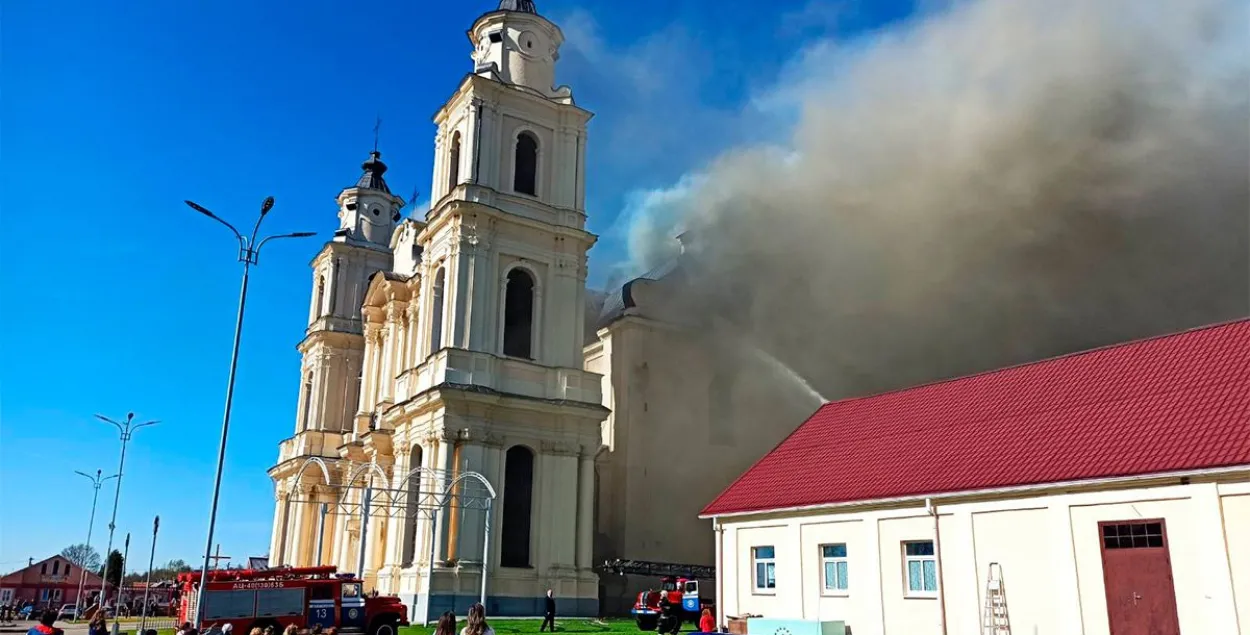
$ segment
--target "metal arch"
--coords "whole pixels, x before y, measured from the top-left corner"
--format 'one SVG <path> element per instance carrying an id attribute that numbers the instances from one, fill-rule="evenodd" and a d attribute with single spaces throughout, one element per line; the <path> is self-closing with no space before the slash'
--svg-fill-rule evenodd
<path id="1" fill-rule="evenodd" d="M 387 475 L 379 468 L 375 462 L 371 461 L 362 464 L 352 471 L 348 477 L 343 482 L 341 486 L 342 490 L 339 501 L 340 505 L 344 504 L 348 495 L 352 489 L 355 482 L 364 472 L 370 472 L 379 477 L 384 484 L 387 483 Z M 390 492 L 389 488 L 369 488 L 375 491 L 381 491 L 385 494 L 389 504 L 394 504 L 394 499 Z"/>
<path id="2" fill-rule="evenodd" d="M 481 474 L 475 471 L 463 472 L 450 482 L 443 492 L 444 501 L 448 497 L 456 485 L 469 478 L 473 478 L 482 484 L 486 489 L 489 495 L 488 499 L 492 501 L 496 500 L 497 495 L 491 483 Z"/>
<path id="3" fill-rule="evenodd" d="M 327 464 L 319 457 L 308 457 L 304 462 L 296 473 L 292 482 L 298 485 L 304 472 L 310 464 L 317 464 L 321 470 L 327 486 L 334 487 Z M 290 498 L 294 490 L 294 488 L 285 495 Z"/>

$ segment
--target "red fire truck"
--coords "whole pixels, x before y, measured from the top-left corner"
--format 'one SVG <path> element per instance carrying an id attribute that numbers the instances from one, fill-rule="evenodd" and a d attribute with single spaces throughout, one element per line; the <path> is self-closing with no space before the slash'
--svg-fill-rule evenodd
<path id="1" fill-rule="evenodd" d="M 660 578 L 659 589 L 651 588 L 639 593 L 631 612 L 634 616 L 639 629 L 643 631 L 656 631 L 660 620 L 660 592 L 668 592 L 670 601 L 677 605 L 677 616 L 681 622 L 697 624 L 703 609 L 710 609 L 716 615 L 714 598 L 700 596 L 698 579 L 715 580 L 715 569 L 709 566 L 619 559 L 604 563 L 599 569 L 621 575 L 636 575 L 655 576 Z"/>
<path id="2" fill-rule="evenodd" d="M 279 633 L 288 625 L 293 624 L 302 629 L 320 625 L 323 629 L 334 627 L 341 633 L 355 633 L 367 635 L 396 635 L 399 626 L 408 624 L 408 609 L 397 597 L 365 597 L 362 581 L 351 574 L 337 574 L 334 566 L 321 567 L 229 570 L 210 570 L 204 596 L 203 629 L 231 622 L 236 633 L 249 633 L 251 628 L 271 626 Z M 201 573 L 191 572 L 177 576 L 182 589 L 179 622 L 195 622 Z"/>

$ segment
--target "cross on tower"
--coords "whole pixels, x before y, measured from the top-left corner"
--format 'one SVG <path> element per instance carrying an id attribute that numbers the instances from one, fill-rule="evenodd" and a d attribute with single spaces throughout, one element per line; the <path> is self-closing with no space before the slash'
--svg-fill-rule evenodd
<path id="1" fill-rule="evenodd" d="M 376 153 L 378 150 L 380 132 L 380 128 L 382 121 L 379 114 L 375 121 L 375 125 L 373 129 L 374 135 L 374 142 L 373 151 Z"/>
<path id="2" fill-rule="evenodd" d="M 216 547 L 216 554 L 208 558 L 213 561 L 212 566 L 215 569 L 219 568 L 218 565 L 221 560 L 229 560 L 232 558 L 229 556 L 224 556 L 220 555 L 220 544 L 218 543 Z"/>

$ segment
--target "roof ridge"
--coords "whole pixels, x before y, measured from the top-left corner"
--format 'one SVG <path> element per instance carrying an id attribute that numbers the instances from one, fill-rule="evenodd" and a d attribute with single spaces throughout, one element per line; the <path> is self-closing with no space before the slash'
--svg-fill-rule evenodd
<path id="1" fill-rule="evenodd" d="M 934 386 L 995 374 L 1068 358 L 1077 357 L 1112 349 L 1150 342 L 1232 325 L 1243 322 L 1250 323 L 1250 316 L 1221 322 L 1129 340 L 1106 344 L 1092 348 L 1069 352 L 1006 366 L 999 367 L 903 387 L 830 401 L 822 404 L 821 409 L 836 404 L 843 404 L 868 399 L 878 398 L 897 393 L 908 392 Z"/>
<path id="2" fill-rule="evenodd" d="M 807 455 L 812 451 L 828 450 L 827 444 L 816 444 L 809 448 L 806 440 L 800 443 L 794 439 L 802 433 L 828 429 L 836 436 L 848 433 L 847 428 L 836 434 L 839 420 L 849 417 L 852 421 L 880 410 L 870 405 L 859 407 L 851 405 L 869 399 L 886 398 L 887 410 L 899 408 L 927 408 L 934 399 L 948 399 L 954 388 L 922 391 L 919 402 L 906 407 L 906 399 L 889 399 L 890 395 L 949 385 L 959 382 L 975 386 L 977 377 L 994 377 L 984 380 L 994 385 L 1016 381 L 1052 383 L 1047 377 L 1056 373 L 1079 373 L 1087 380 L 1105 375 L 1120 359 L 1138 359 L 1150 366 L 1177 356 L 1188 357 L 1185 351 L 1191 345 L 1141 347 L 1137 345 L 1232 327 L 1227 333 L 1196 340 L 1181 340 L 1213 351 L 1226 349 L 1230 342 L 1237 346 L 1250 335 L 1242 326 L 1250 324 L 1250 316 L 1072 352 L 1014 365 L 883 392 L 844 399 L 823 404 L 772 448 L 731 482 L 704 507 L 701 515 L 717 513 L 718 507 L 737 505 L 734 490 L 752 487 L 752 483 L 774 480 L 775 462 L 768 462 L 787 444 Z M 1081 413 L 1099 405 L 1124 404 L 1142 400 L 1172 400 L 1176 394 L 1218 392 L 1225 395 L 1221 400 L 1243 401 L 1250 392 L 1237 390 L 1236 382 L 1250 371 L 1250 357 L 1241 363 L 1219 363 L 1212 368 L 1209 363 L 1195 362 L 1209 367 L 1212 375 L 1187 373 L 1174 378 L 1183 381 L 1160 384 L 1140 385 L 1131 390 L 1096 390 L 1097 395 L 1078 394 L 1059 401 L 1044 400 L 1023 411 L 1013 406 L 1007 414 L 999 406 L 990 409 L 1000 415 L 1010 414 L 1013 421 L 1018 414 L 1032 420 L 1051 417 L 1062 419 L 1064 413 Z M 1050 366 L 1051 370 L 1041 370 L 1005 376 L 1008 371 L 1105 351 L 1116 351 L 1106 356 L 1095 356 L 1081 363 Z M 978 413 L 966 413 L 976 418 L 959 421 L 930 421 L 956 431 L 977 427 L 994 420 L 992 416 L 982 416 Z M 834 482 L 850 479 L 845 486 L 855 486 L 853 475 L 831 476 Z M 1018 431 L 1025 429 L 1020 422 L 1005 422 Z M 1148 372 L 1151 376 L 1163 371 L 1157 369 Z M 851 434 L 848 440 L 854 441 L 857 435 Z M 1111 385 L 1116 383 L 1115 379 L 1107 378 Z M 1231 385 L 1235 393 L 1226 393 Z M 869 447 L 870 453 L 880 449 Z M 1149 370 L 1138 365 L 1142 372 Z M 1011 406 L 1013 402 L 999 405 Z"/>

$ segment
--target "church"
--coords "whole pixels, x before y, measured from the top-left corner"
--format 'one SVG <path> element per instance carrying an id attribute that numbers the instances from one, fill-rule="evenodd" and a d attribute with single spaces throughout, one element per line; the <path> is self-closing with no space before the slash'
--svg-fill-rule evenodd
<path id="1" fill-rule="evenodd" d="M 294 434 L 282 442 L 270 476 L 275 484 L 275 511 L 270 566 L 332 565 L 363 577 L 367 589 L 403 598 L 415 623 L 484 599 L 488 615 L 539 616 L 544 592 L 553 589 L 563 615 L 594 616 L 627 612 L 637 592 L 659 581 L 601 572 L 595 565 L 614 558 L 712 565 L 715 547 L 699 511 L 818 405 L 801 412 L 771 385 L 728 357 L 691 325 L 664 319 L 656 307 L 691 283 L 690 264 L 684 256 L 605 295 L 586 289 L 587 253 L 594 243 L 585 208 L 587 125 L 593 114 L 575 103 L 571 88 L 554 83 L 563 32 L 528 0 L 504 0 L 476 20 L 468 32 L 474 65 L 438 111 L 430 209 L 417 218 L 400 214 L 407 203 L 389 190 L 380 153 L 371 153 L 357 182 L 337 195 L 339 228 L 311 262 L 313 289 L 302 355 Z"/>

